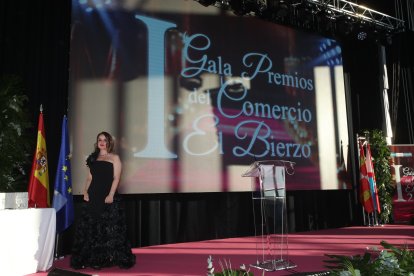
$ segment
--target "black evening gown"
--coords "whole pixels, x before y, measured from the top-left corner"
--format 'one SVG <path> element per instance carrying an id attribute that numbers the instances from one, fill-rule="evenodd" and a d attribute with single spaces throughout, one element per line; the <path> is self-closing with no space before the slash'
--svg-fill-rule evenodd
<path id="1" fill-rule="evenodd" d="M 78 269 L 86 267 L 91 267 L 96 269 L 113 266 L 118 266 L 121 268 L 131 268 L 135 263 L 135 255 L 132 253 L 130 244 L 127 239 L 125 216 L 124 210 L 121 204 L 120 196 L 115 194 L 113 204 L 106 204 L 104 201 L 110 190 L 113 178 L 113 163 L 105 161 L 95 161 L 90 164 L 90 169 L 92 176 L 92 181 L 88 189 L 89 201 L 83 203 L 81 216 L 77 222 L 74 239 L 70 264 L 73 268 Z"/>

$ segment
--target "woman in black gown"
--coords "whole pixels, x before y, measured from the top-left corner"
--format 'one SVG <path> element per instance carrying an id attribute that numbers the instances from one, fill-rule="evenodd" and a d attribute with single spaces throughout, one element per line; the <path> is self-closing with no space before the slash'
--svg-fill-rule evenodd
<path id="1" fill-rule="evenodd" d="M 97 135 L 97 141 L 95 145 L 95 151 L 87 158 L 88 176 L 86 180 L 83 198 L 85 202 L 82 208 L 82 213 L 76 227 L 70 265 L 76 269 L 87 267 L 98 269 L 111 266 L 118 266 L 121 268 L 131 268 L 135 263 L 135 255 L 132 254 L 131 247 L 127 239 L 125 216 L 124 211 L 120 203 L 120 197 L 117 192 L 122 166 L 119 156 L 113 153 L 114 142 L 112 136 L 106 132 L 102 132 Z"/>

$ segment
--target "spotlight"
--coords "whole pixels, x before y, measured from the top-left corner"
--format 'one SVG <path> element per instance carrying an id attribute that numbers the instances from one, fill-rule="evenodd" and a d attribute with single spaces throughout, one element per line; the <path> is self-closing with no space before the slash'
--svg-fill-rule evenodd
<path id="1" fill-rule="evenodd" d="M 362 40 L 361 41 L 366 39 L 367 37 L 367 33 L 365 31 L 362 31 L 358 32 L 357 36 L 358 40 Z"/>
<path id="2" fill-rule="evenodd" d="M 356 36 L 358 40 L 363 41 L 369 39 L 367 38 L 372 39 L 373 30 L 371 26 L 366 22 L 362 21 L 357 24 L 355 31 Z"/>

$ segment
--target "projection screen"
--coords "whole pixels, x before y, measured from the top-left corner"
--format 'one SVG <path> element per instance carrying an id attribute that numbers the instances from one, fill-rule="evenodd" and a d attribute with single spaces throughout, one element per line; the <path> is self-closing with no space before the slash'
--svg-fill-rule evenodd
<path id="1" fill-rule="evenodd" d="M 104 130 L 110 132 L 116 139 L 116 150 L 124 164 L 119 192 L 132 194 L 151 193 L 246 191 L 251 190 L 250 179 L 241 177 L 252 162 L 260 160 L 285 160 L 294 162 L 294 173 L 286 178 L 287 190 L 340 189 L 349 187 L 338 175 L 343 153 L 346 164 L 348 143 L 347 113 L 342 66 L 341 48 L 337 41 L 249 16 L 236 16 L 230 12 L 224 12 L 215 7 L 205 7 L 194 1 L 177 0 L 161 1 L 92 1 L 72 0 L 72 30 L 70 60 L 69 117 L 72 154 L 72 174 L 74 193 L 81 195 L 87 170 L 85 159 L 93 150 L 97 134 Z"/>

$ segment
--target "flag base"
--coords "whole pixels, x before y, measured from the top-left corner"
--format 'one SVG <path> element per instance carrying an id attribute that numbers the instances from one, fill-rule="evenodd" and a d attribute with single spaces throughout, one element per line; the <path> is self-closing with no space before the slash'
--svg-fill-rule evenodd
<path id="1" fill-rule="evenodd" d="M 53 268 L 47 275 L 48 276 L 92 276 L 92 274 L 87 274 L 79 272 L 71 271 L 57 268 Z"/>
<path id="2" fill-rule="evenodd" d="M 287 260 L 280 259 L 278 260 L 270 260 L 262 262 L 257 262 L 257 264 L 251 264 L 250 266 L 255 268 L 267 271 L 276 271 L 294 268 L 298 266 L 297 265 Z"/>

